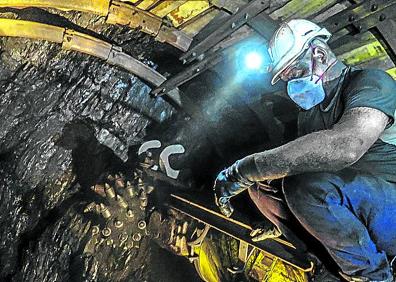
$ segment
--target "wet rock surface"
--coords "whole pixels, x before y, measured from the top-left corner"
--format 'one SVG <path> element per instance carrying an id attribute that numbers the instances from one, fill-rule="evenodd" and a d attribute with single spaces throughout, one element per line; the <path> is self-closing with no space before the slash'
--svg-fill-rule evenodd
<path id="1" fill-rule="evenodd" d="M 137 77 L 109 65 L 98 59 L 77 52 L 63 51 L 58 44 L 21 38 L 0 38 L 0 247 L 0 281 L 152 281 L 153 277 L 162 277 L 163 281 L 175 281 L 176 273 L 155 273 L 159 270 L 155 265 L 163 262 L 159 255 L 167 257 L 160 269 L 172 261 L 172 256 L 163 253 L 152 243 L 148 232 L 144 233 L 143 223 L 149 224 L 150 213 L 137 204 L 128 203 L 134 218 L 133 224 L 122 223 L 132 244 L 124 246 L 122 233 L 113 231 L 114 238 L 103 231 L 110 227 L 115 230 L 119 224 L 115 214 L 121 214 L 119 201 L 112 202 L 89 188 L 96 184 L 103 184 L 109 174 L 120 171 L 133 177 L 133 160 L 128 159 L 128 150 L 140 144 L 145 136 L 147 127 L 169 118 L 176 111 L 161 99 L 151 99 L 148 94 L 151 88 Z M 103 18 L 81 13 L 34 9 L 1 9 L 1 16 L 41 22 L 70 28 L 93 35 L 122 47 L 124 51 L 152 67 L 157 67 L 152 61 L 155 51 L 165 48 L 149 36 L 123 27 L 106 25 Z M 113 207 L 111 218 L 100 209 L 97 213 L 86 208 L 93 202 L 100 207 Z M 143 196 L 141 190 L 132 201 L 141 203 Z M 181 267 L 188 261 L 179 262 Z"/>

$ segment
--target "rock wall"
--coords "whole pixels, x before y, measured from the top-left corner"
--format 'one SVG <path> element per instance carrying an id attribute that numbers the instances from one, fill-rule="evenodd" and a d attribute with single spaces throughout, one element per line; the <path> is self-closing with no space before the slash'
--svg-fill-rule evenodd
<path id="1" fill-rule="evenodd" d="M 150 87 L 136 77 L 90 56 L 69 51 L 63 51 L 57 44 L 20 38 L 0 38 L 0 215 L 0 281 L 151 281 L 151 277 L 158 277 L 158 271 L 173 262 L 173 257 L 152 244 L 149 236 L 143 236 L 138 248 L 130 249 L 105 243 L 99 247 L 89 249 L 94 233 L 99 230 L 99 236 L 110 221 L 103 217 L 103 213 L 87 211 L 87 205 L 93 201 L 110 205 L 109 201 L 91 190 L 91 186 L 104 180 L 111 173 L 122 171 L 133 176 L 132 168 L 127 162 L 129 148 L 141 144 L 147 127 L 168 119 L 175 110 L 161 99 L 153 100 L 148 95 Z M 124 51 L 152 67 L 157 67 L 153 62 L 154 50 L 167 52 L 167 48 L 146 35 L 126 28 L 104 24 L 103 18 L 75 12 L 46 11 L 38 9 L 1 9 L 1 16 L 42 22 L 82 31 L 123 47 Z M 176 273 L 162 273 L 163 281 L 175 281 Z M 139 205 L 135 205 L 132 211 L 139 215 Z M 165 257 L 160 268 L 156 266 L 161 260 L 160 254 Z M 150 216 L 145 211 L 141 216 Z M 182 268 L 184 261 L 179 263 Z"/>

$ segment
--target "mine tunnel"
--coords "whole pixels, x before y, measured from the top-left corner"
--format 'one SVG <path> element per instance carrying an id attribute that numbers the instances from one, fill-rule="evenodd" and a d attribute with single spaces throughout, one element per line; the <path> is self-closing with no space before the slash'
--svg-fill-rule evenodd
<path id="1" fill-rule="evenodd" d="M 271 38 L 283 22 L 294 19 L 306 19 L 326 28 L 332 35 L 328 43 L 339 60 L 351 67 L 366 69 L 380 69 L 396 79 L 396 1 L 334 0 L 86 0 L 0 0 L 0 281 L 301 281 L 329 281 L 312 279 L 318 260 L 337 277 L 337 265 L 322 245 L 298 226 L 293 231 L 296 241 L 285 235 L 255 242 L 249 234 L 257 228 L 271 224 L 259 211 L 245 191 L 232 200 L 235 210 L 231 217 L 223 216 L 215 204 L 213 184 L 219 171 L 246 155 L 275 148 L 297 138 L 298 113 L 302 110 L 287 97 L 285 81 L 271 86 L 271 57 L 267 49 Z"/>

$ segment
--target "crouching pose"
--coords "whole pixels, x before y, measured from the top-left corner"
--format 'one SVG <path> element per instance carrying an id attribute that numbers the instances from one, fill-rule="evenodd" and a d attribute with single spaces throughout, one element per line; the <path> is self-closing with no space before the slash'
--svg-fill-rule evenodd
<path id="1" fill-rule="evenodd" d="M 338 60 L 326 43 L 330 36 L 328 31 L 307 20 L 291 20 L 282 24 L 271 39 L 269 49 L 273 62 L 272 85 L 280 79 L 287 82 L 287 94 L 301 109 L 298 119 L 299 138 L 282 146 L 267 151 L 255 153 L 235 162 L 232 166 L 219 173 L 214 186 L 217 205 L 225 215 L 230 216 L 233 210 L 229 199 L 246 189 L 261 212 L 275 224 L 277 232 L 272 232 L 273 237 L 287 232 L 284 220 L 292 214 L 306 230 L 321 242 L 338 265 L 344 278 L 351 281 L 393 281 L 390 264 L 390 259 L 396 255 L 396 126 L 394 122 L 396 107 L 396 85 L 394 80 L 383 71 L 352 69 Z M 269 197 L 259 189 L 258 182 L 283 178 L 282 198 Z"/>

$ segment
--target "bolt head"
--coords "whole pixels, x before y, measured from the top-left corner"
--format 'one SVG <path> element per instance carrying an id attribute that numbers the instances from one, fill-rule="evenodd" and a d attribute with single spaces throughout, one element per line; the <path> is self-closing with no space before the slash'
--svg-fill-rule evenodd
<path id="1" fill-rule="evenodd" d="M 128 235 L 124 233 L 123 233 L 119 235 L 119 238 L 121 242 L 123 242 L 127 240 L 128 239 Z"/>
<path id="2" fill-rule="evenodd" d="M 107 241 L 106 239 L 106 245 L 108 246 L 112 246 L 113 244 L 113 240 L 112 239 L 108 239 Z"/>
<path id="3" fill-rule="evenodd" d="M 132 210 L 128 210 L 126 216 L 129 218 L 134 218 L 134 214 Z"/>
<path id="4" fill-rule="evenodd" d="M 133 233 L 132 239 L 137 242 L 141 240 L 142 236 L 140 233 L 135 233 L 134 235 Z"/>
<path id="5" fill-rule="evenodd" d="M 91 231 L 92 235 L 97 235 L 100 231 L 98 226 L 93 226 Z"/>
<path id="6" fill-rule="evenodd" d="M 384 21 L 386 19 L 386 15 L 385 14 L 381 14 L 379 18 L 380 21 Z"/>
<path id="7" fill-rule="evenodd" d="M 133 248 L 134 244 L 133 245 L 133 241 L 129 241 L 131 242 L 128 242 L 127 247 L 128 249 Z"/>
<path id="8" fill-rule="evenodd" d="M 142 220 L 138 222 L 138 228 L 142 230 L 146 228 L 146 222 L 143 220 Z"/>
<path id="9" fill-rule="evenodd" d="M 102 230 L 102 235 L 106 237 L 110 236 L 111 234 L 111 229 L 107 227 Z"/>
<path id="10" fill-rule="evenodd" d="M 114 223 L 115 227 L 117 228 L 121 228 L 123 226 L 123 222 L 119 220 L 116 220 Z"/>

